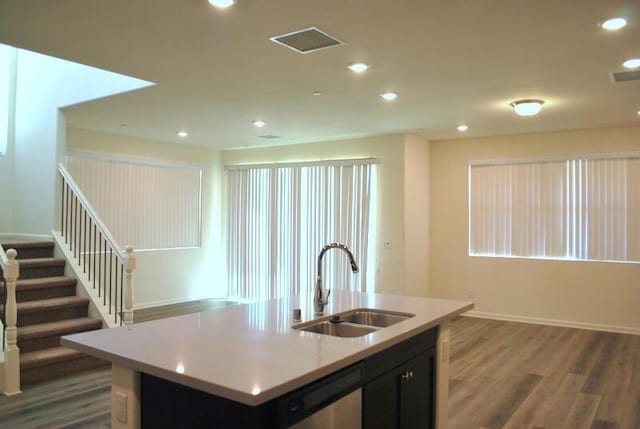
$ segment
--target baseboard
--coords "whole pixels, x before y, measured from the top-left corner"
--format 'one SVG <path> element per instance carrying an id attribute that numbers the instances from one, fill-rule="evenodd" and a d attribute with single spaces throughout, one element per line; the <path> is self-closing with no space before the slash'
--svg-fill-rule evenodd
<path id="1" fill-rule="evenodd" d="M 627 334 L 640 335 L 640 328 L 623 326 L 609 325 L 563 320 L 542 318 L 521 316 L 498 313 L 483 312 L 472 310 L 462 314 L 465 316 L 506 321 L 546 325 L 600 331 Z"/>
<path id="2" fill-rule="evenodd" d="M 29 240 L 34 240 L 32 241 L 40 240 L 49 241 L 52 239 L 52 235 L 30 234 L 6 233 L 0 233 L 0 239 L 6 239 Z"/>
<path id="3" fill-rule="evenodd" d="M 193 301 L 208 300 L 219 300 L 224 301 L 228 299 L 224 298 L 216 297 L 217 298 L 209 297 L 210 298 L 203 297 L 199 298 L 189 297 L 181 297 L 177 298 L 162 300 L 152 301 L 134 304 L 134 310 L 141 309 L 156 307 L 189 302 Z"/>

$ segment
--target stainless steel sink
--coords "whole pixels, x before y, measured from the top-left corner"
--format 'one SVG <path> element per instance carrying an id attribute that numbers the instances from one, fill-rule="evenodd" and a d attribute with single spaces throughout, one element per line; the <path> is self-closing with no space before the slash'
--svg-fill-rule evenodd
<path id="1" fill-rule="evenodd" d="M 342 337 L 359 337 L 370 333 L 376 331 L 376 329 L 371 327 L 357 325 L 346 323 L 334 323 L 327 321 L 321 321 L 323 322 L 318 322 L 305 327 L 297 328 L 304 331 L 335 336 Z"/>
<path id="2" fill-rule="evenodd" d="M 322 319 L 293 326 L 294 329 L 320 334 L 330 335 L 340 337 L 356 337 L 363 336 L 376 331 L 382 328 L 390 326 L 415 316 L 414 314 L 375 309 L 363 308 L 365 309 L 356 309 L 345 312 L 332 315 Z"/>
<path id="3" fill-rule="evenodd" d="M 339 315 L 344 322 L 381 327 L 387 327 L 407 319 L 416 316 L 413 314 L 371 309 L 360 309 L 354 310 Z"/>

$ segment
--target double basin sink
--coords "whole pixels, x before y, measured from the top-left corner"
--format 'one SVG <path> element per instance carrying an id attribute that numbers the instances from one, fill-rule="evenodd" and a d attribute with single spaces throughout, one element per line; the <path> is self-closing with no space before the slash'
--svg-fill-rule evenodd
<path id="1" fill-rule="evenodd" d="M 352 310 L 329 316 L 325 318 L 304 323 L 292 326 L 292 328 L 303 331 L 340 337 L 357 337 L 366 335 L 381 329 L 398 323 L 415 316 L 414 314 L 368 308 Z"/>

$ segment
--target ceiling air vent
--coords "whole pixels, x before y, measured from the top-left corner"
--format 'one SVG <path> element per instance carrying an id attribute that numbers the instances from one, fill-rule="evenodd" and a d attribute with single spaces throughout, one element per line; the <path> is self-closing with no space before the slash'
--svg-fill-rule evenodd
<path id="1" fill-rule="evenodd" d="M 282 35 L 272 37 L 270 40 L 274 42 L 287 47 L 303 54 L 309 53 L 344 44 L 341 41 L 314 27 L 300 30 Z"/>
<path id="2" fill-rule="evenodd" d="M 266 134 L 268 135 L 262 135 L 258 136 L 259 138 L 266 139 L 276 139 L 281 138 L 281 136 Z"/>
<path id="3" fill-rule="evenodd" d="M 621 72 L 611 73 L 611 78 L 614 84 L 615 83 L 626 82 L 631 81 L 635 81 L 640 80 L 640 71 L 629 71 L 627 72 Z"/>

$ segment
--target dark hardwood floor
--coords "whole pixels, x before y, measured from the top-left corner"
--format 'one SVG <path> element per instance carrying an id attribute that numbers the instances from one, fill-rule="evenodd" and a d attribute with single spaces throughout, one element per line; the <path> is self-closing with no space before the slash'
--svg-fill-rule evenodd
<path id="1" fill-rule="evenodd" d="M 640 336 L 627 335 L 472 318 L 460 317 L 451 324 L 451 381 L 449 415 L 451 429 L 494 428 L 529 429 L 581 428 L 600 429 L 640 429 Z M 99 370 L 25 387 L 23 394 L 12 397 L 0 396 L 0 428 L 108 428 L 110 419 L 109 402 L 110 370 Z M 137 321 L 188 313 L 222 305 L 218 300 L 146 310 L 134 316 Z"/>

